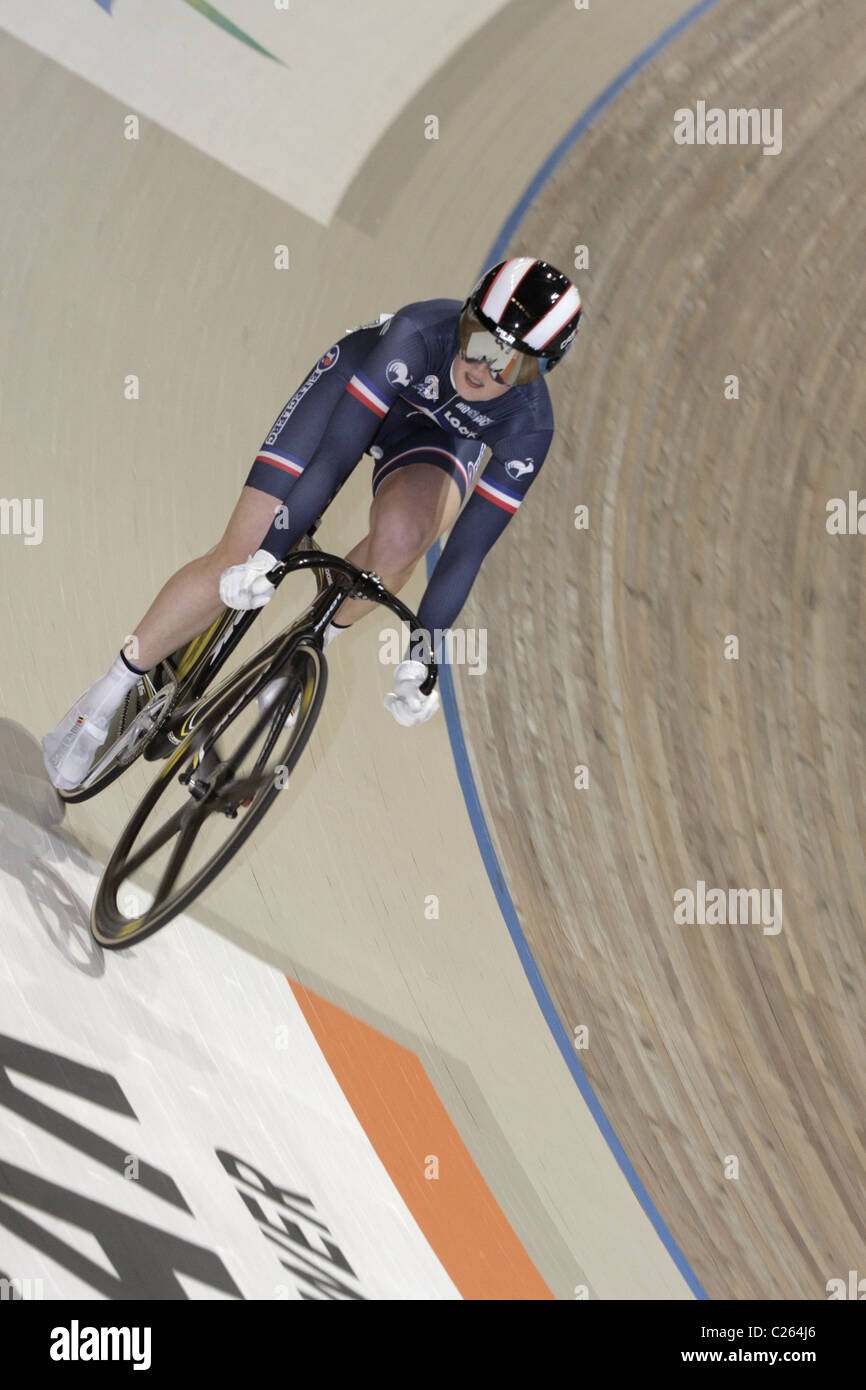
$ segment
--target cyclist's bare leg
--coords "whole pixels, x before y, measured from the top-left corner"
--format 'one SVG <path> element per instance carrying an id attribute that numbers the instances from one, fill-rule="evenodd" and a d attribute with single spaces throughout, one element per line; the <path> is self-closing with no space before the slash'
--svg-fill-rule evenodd
<path id="1" fill-rule="evenodd" d="M 259 489 L 244 486 L 221 539 L 208 553 L 189 562 L 168 580 L 134 631 L 137 645 L 126 644 L 125 650 L 132 663 L 141 669 L 151 669 L 161 660 L 208 628 L 225 608 L 219 597 L 219 577 L 226 568 L 242 563 L 259 548 L 272 523 L 279 499 Z"/>
<path id="2" fill-rule="evenodd" d="M 126 647 L 131 660 L 141 669 L 148 669 L 207 628 L 224 609 L 218 594 L 219 577 L 228 566 L 239 564 L 259 548 L 280 502 L 270 494 L 245 485 L 219 543 L 206 554 L 187 563 L 169 579 L 135 629 L 136 648 Z M 392 592 L 399 592 L 431 544 L 454 524 L 462 502 L 454 480 L 433 465 L 419 463 L 398 471 L 382 483 L 371 506 L 369 533 L 346 557 L 358 566 L 374 570 Z M 377 605 L 367 601 L 348 600 L 335 618 L 340 625 L 354 623 Z"/>
<path id="3" fill-rule="evenodd" d="M 258 549 L 271 524 L 278 501 L 271 494 L 245 485 L 224 533 L 217 545 L 206 555 L 190 562 L 171 578 L 154 601 L 132 638 L 124 644 L 124 655 L 140 670 L 148 669 L 209 627 L 225 609 L 219 598 L 218 585 L 223 569 L 242 562 Z M 43 760 L 50 780 L 59 788 L 66 791 L 81 784 L 105 740 L 112 716 L 139 678 L 119 655 L 106 673 L 95 681 L 64 715 L 57 726 L 42 738 Z"/>
<path id="4" fill-rule="evenodd" d="M 441 469 L 427 463 L 415 463 L 394 473 L 381 484 L 371 505 L 369 533 L 345 558 L 361 568 L 374 571 L 391 592 L 398 593 L 411 576 L 417 564 L 435 540 L 453 525 L 462 506 L 459 490 L 453 479 Z M 378 605 L 366 600 L 346 600 L 334 618 L 339 625 L 353 624 Z"/>

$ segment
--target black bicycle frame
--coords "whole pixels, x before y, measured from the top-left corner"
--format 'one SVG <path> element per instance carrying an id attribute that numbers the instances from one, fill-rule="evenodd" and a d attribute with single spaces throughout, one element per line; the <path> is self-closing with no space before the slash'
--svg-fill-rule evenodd
<path id="1" fill-rule="evenodd" d="M 321 652 L 325 628 L 347 598 L 368 599 L 387 607 L 415 632 L 417 620 L 411 610 L 387 590 L 377 575 L 359 569 L 348 561 L 315 548 L 291 551 L 266 577 L 276 588 L 291 571 L 314 569 L 318 592 L 306 612 L 263 647 L 249 663 L 262 663 L 263 671 L 254 689 L 257 695 L 270 681 L 297 645 L 316 645 Z M 205 690 L 240 642 L 260 610 L 231 610 L 218 620 L 209 638 L 206 634 L 204 653 L 198 652 L 188 675 L 181 679 L 172 710 L 157 737 L 178 746 L 216 705 L 226 699 L 234 682 L 243 679 L 245 696 L 249 698 L 248 670 L 237 672 L 203 698 Z M 428 695 L 436 683 L 438 668 L 431 655 L 421 692 Z"/>

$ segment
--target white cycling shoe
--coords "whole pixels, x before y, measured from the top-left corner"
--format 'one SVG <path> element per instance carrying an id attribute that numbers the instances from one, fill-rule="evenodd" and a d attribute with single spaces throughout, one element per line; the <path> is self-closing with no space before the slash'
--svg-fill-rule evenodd
<path id="1" fill-rule="evenodd" d="M 109 671 L 84 693 L 64 716 L 56 728 L 42 738 L 43 761 L 50 780 L 59 790 L 71 790 L 79 786 L 86 777 L 107 737 L 111 720 L 129 691 L 141 677 L 122 666 L 118 659 Z"/>
<path id="2" fill-rule="evenodd" d="M 62 790 L 71 790 L 79 786 L 91 768 L 98 752 L 106 740 L 111 716 L 103 720 L 89 718 L 79 712 L 77 705 L 64 718 L 54 731 L 42 739 L 43 759 L 49 778 L 55 787 Z"/>

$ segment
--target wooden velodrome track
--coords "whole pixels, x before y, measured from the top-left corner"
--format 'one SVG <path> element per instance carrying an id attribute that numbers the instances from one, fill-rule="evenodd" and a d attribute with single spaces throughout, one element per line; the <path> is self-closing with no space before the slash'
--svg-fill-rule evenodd
<path id="1" fill-rule="evenodd" d="M 569 362 L 552 380 L 559 440 L 530 501 L 487 562 L 460 623 L 489 631 L 487 678 L 455 672 L 460 713 L 485 814 L 520 921 L 566 1030 L 589 1026 L 581 1062 L 645 1188 L 701 1286 L 714 1298 L 823 1298 L 827 1279 L 865 1266 L 863 1157 L 864 831 L 858 628 L 863 587 L 859 537 L 827 535 L 825 501 L 854 489 L 862 472 L 861 378 L 862 110 L 855 3 L 719 0 L 619 95 L 561 164 L 509 244 L 569 267 L 576 243 L 589 247 L 586 325 Z M 350 325 L 424 294 L 463 294 L 515 200 L 568 125 L 686 6 L 673 0 L 623 0 L 615 12 L 513 2 L 424 84 L 361 167 L 326 229 L 154 126 L 131 163 L 115 132 L 123 104 L 1 33 L 4 216 L 0 232 L 6 331 L 2 352 L 4 496 L 46 496 L 54 518 L 43 547 L 0 551 L 4 586 L 16 599 L 1 616 L 3 800 L 46 828 L 60 819 L 41 774 L 36 738 L 108 661 L 167 574 L 215 541 L 264 431 L 313 358 Z M 688 1298 L 690 1286 L 639 1205 L 579 1095 L 526 982 L 477 854 L 441 719 L 410 733 L 394 726 L 379 706 L 388 683 L 372 622 L 334 649 L 329 700 L 297 786 L 305 811 L 276 818 L 194 915 L 416 1051 L 516 1232 L 558 1298 L 584 1282 L 597 1297 Z M 672 112 L 703 98 L 716 105 L 784 108 L 783 152 L 675 145 Z M 784 927 L 676 925 L 673 895 L 702 879 L 709 887 L 782 889 Z M 100 860 L 152 774 L 137 766 L 116 787 L 67 815 L 62 834 Z M 362 533 L 370 493 L 366 463 L 352 479 L 322 534 L 331 549 L 347 549 Z M 301 272 L 275 296 L 270 248 L 287 240 Z M 132 415 L 116 381 L 133 369 L 151 386 Z M 435 146 L 418 141 L 428 111 L 449 112 Z M 516 82 L 544 87 L 543 102 L 508 104 Z M 440 920 L 424 919 L 428 894 L 441 896 Z M 723 398 L 728 374 L 740 377 L 739 401 Z M 739 661 L 725 660 L 726 635 L 739 636 Z M 588 788 L 574 788 L 575 765 L 588 767 Z M 588 507 L 588 530 L 573 527 L 578 505 Z M 286 616 L 267 611 L 260 634 Z"/>
<path id="2" fill-rule="evenodd" d="M 857 5 L 764 3 L 722 6 L 645 73 L 582 140 L 523 223 L 514 250 L 569 245 L 575 226 L 592 253 L 584 289 L 589 306 L 576 379 L 554 383 L 563 444 L 513 545 L 491 555 L 463 620 L 490 628 L 496 680 L 458 677 L 461 711 L 490 826 L 531 944 L 566 1027 L 589 1026 L 585 1068 L 622 1142 L 708 1291 L 719 1297 L 820 1297 L 830 1269 L 863 1268 L 866 1226 L 863 1111 L 866 899 L 862 624 L 866 579 L 861 536 L 828 536 L 826 503 L 863 483 L 864 258 L 862 13 Z M 701 96 L 714 106 L 784 108 L 784 152 L 671 145 L 671 113 Z M 674 924 L 673 894 L 702 880 L 708 887 L 781 889 L 784 927 Z M 739 661 L 725 660 L 725 635 L 739 636 Z M 725 399 L 726 374 L 739 376 L 740 400 Z M 588 507 L 589 529 L 573 529 L 577 505 Z M 588 767 L 588 789 L 575 790 L 573 768 Z M 739 1179 L 725 1178 L 726 1155 L 739 1158 Z"/>

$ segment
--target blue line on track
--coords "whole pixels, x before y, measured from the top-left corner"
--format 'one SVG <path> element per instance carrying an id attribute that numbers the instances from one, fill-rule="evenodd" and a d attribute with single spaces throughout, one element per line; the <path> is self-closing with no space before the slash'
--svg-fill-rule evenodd
<path id="1" fill-rule="evenodd" d="M 553 1004 L 524 935 L 499 864 L 481 806 L 467 752 L 450 669 L 442 665 L 439 682 L 447 725 L 461 788 L 485 868 L 516 949 L 538 1003 L 566 1063 L 584 1099 L 634 1193 L 680 1273 L 698 1299 L 709 1298 L 664 1223 L 637 1174 L 591 1086 Z M 691 24 L 712 7 L 718 0 L 700 0 L 655 40 L 632 63 L 621 72 L 575 122 L 538 171 L 504 223 L 481 269 L 505 258 L 507 248 L 526 213 L 562 161 L 598 117 L 650 61 Z M 441 551 L 437 541 L 426 557 L 428 581 Z"/>

